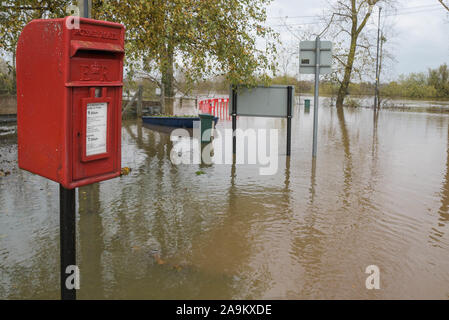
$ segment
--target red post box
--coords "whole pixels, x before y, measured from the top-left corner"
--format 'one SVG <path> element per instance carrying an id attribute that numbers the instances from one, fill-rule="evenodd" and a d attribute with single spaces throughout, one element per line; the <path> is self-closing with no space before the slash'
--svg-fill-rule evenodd
<path id="1" fill-rule="evenodd" d="M 67 20 L 72 18 L 33 20 L 23 30 L 19 38 L 16 55 L 18 115 L 18 155 L 19 167 L 57 182 L 70 189 L 120 176 L 121 162 L 121 122 L 124 44 L 124 28 L 121 24 L 82 18 L 77 29 Z"/>

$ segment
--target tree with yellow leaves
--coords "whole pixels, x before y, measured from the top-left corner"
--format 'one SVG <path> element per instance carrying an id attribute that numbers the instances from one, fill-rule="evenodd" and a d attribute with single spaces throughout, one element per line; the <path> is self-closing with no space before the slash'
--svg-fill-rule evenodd
<path id="1" fill-rule="evenodd" d="M 225 75 L 230 83 L 246 83 L 253 84 L 269 71 L 274 71 L 276 66 L 270 58 L 275 51 L 275 42 L 266 41 L 264 50 L 257 49 L 256 37 L 274 40 L 275 36 L 271 29 L 265 27 L 266 12 L 265 8 L 272 0 L 153 0 L 129 1 L 114 0 L 110 1 L 97 1 L 93 11 L 98 18 L 117 20 L 125 25 L 127 30 L 127 52 L 130 69 L 143 71 L 146 76 L 160 85 L 166 96 L 170 97 L 174 95 L 176 82 L 173 77 L 177 70 L 189 83 L 213 75 Z"/>
<path id="2" fill-rule="evenodd" d="M 276 34 L 264 25 L 266 18 L 266 7 L 272 0 L 109 0 L 93 0 L 92 13 L 93 18 L 123 23 L 127 31 L 126 38 L 126 49 L 127 69 L 131 75 L 139 74 L 157 83 L 168 97 L 173 97 L 176 88 L 175 74 L 181 74 L 190 83 L 215 75 L 224 75 L 230 83 L 254 84 L 258 81 L 268 79 L 268 74 L 275 71 L 276 67 L 273 57 L 275 53 Z M 0 41 L 1 49 L 13 54 L 20 30 L 32 19 L 62 17 L 66 14 L 66 8 L 78 1 L 58 0 L 16 0 L 1 1 L 0 10 Z M 265 42 L 256 44 L 258 38 Z"/>

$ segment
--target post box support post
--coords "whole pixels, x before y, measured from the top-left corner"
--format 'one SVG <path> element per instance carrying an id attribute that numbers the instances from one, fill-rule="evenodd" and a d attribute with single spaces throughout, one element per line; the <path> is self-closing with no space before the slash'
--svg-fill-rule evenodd
<path id="1" fill-rule="evenodd" d="M 75 199 L 75 189 L 67 189 L 60 185 L 60 278 L 61 300 L 76 300 L 76 289 L 67 287 L 68 282 L 70 281 L 69 277 L 79 276 L 73 274 L 74 270 L 70 268 L 68 269 L 69 266 L 76 266 L 76 222 Z"/>
<path id="2" fill-rule="evenodd" d="M 67 189 L 60 183 L 60 278 L 61 300 L 76 300 L 76 288 L 68 288 L 69 277 L 77 277 L 76 270 L 69 268 L 73 266 L 77 270 L 76 263 L 76 201 L 75 199 L 76 189 Z M 92 0 L 79 0 L 80 12 L 82 17 L 91 18 Z"/>

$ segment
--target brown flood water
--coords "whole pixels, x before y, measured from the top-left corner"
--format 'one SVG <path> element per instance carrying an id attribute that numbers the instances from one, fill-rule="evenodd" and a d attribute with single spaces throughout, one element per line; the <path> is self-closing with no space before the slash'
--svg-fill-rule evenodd
<path id="1" fill-rule="evenodd" d="M 285 120 L 257 118 L 239 118 L 239 127 L 271 127 L 279 129 L 279 169 L 274 176 L 260 176 L 256 165 L 171 165 L 169 155 L 172 145 L 168 134 L 151 130 L 135 121 L 123 122 L 123 165 L 132 168 L 132 172 L 126 176 L 79 189 L 77 196 L 77 253 L 81 276 L 81 287 L 77 298 L 192 299 L 314 299 L 449 298 L 449 117 L 445 114 L 381 111 L 376 120 L 371 109 L 345 109 L 342 116 L 335 108 L 323 107 L 320 112 L 318 156 L 314 163 L 311 156 L 313 110 L 306 114 L 301 106 L 293 119 L 292 154 L 290 161 L 285 156 Z M 16 168 L 17 145 L 15 135 L 0 136 L 0 169 L 12 171 L 10 175 L 0 178 L 0 299 L 42 298 L 59 299 L 59 190 L 57 184 Z M 380 290 L 367 290 L 365 268 L 373 264 L 380 267 Z M 230 122 L 220 121 L 218 127 L 231 127 Z M 204 175 L 195 175 L 198 170 L 205 171 Z"/>

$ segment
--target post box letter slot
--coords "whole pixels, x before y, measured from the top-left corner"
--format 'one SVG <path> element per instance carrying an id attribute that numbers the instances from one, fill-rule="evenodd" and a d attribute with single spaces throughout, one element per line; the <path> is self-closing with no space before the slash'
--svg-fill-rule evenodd
<path id="1" fill-rule="evenodd" d="M 115 54 L 124 54 L 124 49 L 120 45 L 109 43 L 93 42 L 89 41 L 85 41 L 71 40 L 71 58 L 78 54 L 84 51 L 102 53 L 104 54 L 105 52 Z"/>
<path id="2" fill-rule="evenodd" d="M 112 101 L 111 97 L 106 97 L 107 93 L 107 88 L 102 88 L 102 97 L 95 97 L 96 88 L 90 88 L 90 97 L 82 99 L 82 114 L 83 114 L 81 142 L 82 147 L 81 150 L 81 159 L 83 162 L 87 162 L 110 157 L 110 136 L 111 134 L 110 121 L 112 113 Z"/>

